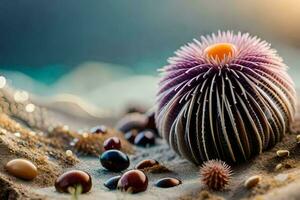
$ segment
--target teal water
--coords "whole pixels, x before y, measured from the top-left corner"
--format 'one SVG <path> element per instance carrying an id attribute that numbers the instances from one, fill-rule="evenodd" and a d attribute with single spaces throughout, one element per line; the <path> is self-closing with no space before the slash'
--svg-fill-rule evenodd
<path id="1" fill-rule="evenodd" d="M 51 85 L 61 78 L 67 73 L 68 73 L 72 70 L 73 70 L 71 67 L 63 65 L 48 65 L 39 67 L 19 66 L 1 66 L 0 69 L 0 73 L 4 74 L 5 76 L 6 72 L 11 72 L 11 73 L 15 72 L 22 73 L 43 84 L 47 85 Z"/>

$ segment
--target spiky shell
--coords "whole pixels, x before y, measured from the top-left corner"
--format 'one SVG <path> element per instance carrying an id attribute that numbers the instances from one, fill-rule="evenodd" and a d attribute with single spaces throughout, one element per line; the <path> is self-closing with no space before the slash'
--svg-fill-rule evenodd
<path id="1" fill-rule="evenodd" d="M 209 160 L 202 165 L 200 169 L 200 177 L 202 182 L 209 188 L 215 190 L 222 190 L 228 185 L 231 178 L 232 170 L 231 172 L 230 166 L 225 163 L 225 162 L 218 160 Z"/>
<path id="2" fill-rule="evenodd" d="M 206 37 L 201 37 L 200 41 L 196 40 L 182 47 L 176 52 L 176 56 L 169 58 L 168 65 L 161 69 L 162 75 L 159 85 L 157 99 L 156 123 L 160 133 L 174 150 L 180 155 L 199 165 L 204 161 L 216 158 L 229 162 L 238 162 L 247 160 L 252 157 L 271 147 L 282 139 L 294 117 L 296 100 L 296 95 L 293 82 L 287 73 L 287 67 L 270 44 L 248 34 L 228 32 L 219 32 Z M 220 59 L 208 57 L 205 53 L 206 48 L 219 43 L 227 43 L 236 46 L 233 55 Z"/>

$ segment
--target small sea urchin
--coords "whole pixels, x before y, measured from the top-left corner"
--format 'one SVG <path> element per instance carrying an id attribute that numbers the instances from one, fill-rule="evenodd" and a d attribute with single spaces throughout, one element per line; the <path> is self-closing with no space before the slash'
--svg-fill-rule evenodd
<path id="1" fill-rule="evenodd" d="M 273 146 L 282 139 L 294 117 L 296 99 L 296 95 L 293 82 L 287 73 L 287 67 L 274 49 L 270 48 L 270 44 L 255 37 L 239 33 L 235 35 L 231 32 L 220 32 L 216 35 L 207 36 L 186 45 L 176 52 L 176 56 L 169 59 L 169 64 L 161 70 L 162 74 L 157 97 L 156 123 L 160 133 L 174 150 L 180 155 L 199 165 L 204 161 L 217 158 L 232 163 L 248 160 L 252 157 Z"/>
<path id="2" fill-rule="evenodd" d="M 218 160 L 209 160 L 202 165 L 200 169 L 200 177 L 202 182 L 211 189 L 216 190 L 221 190 L 225 188 L 228 184 L 230 180 L 232 171 L 231 172 L 230 166 L 225 163 L 225 162 Z"/>

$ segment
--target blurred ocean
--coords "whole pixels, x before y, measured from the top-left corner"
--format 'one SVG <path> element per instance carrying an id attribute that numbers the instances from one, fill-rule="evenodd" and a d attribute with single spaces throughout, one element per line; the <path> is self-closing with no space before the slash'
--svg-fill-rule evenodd
<path id="1" fill-rule="evenodd" d="M 140 102 L 150 105 L 154 102 L 158 78 L 157 69 L 166 64 L 167 58 L 173 55 L 174 51 L 194 38 L 221 30 L 228 30 L 248 32 L 270 42 L 290 67 L 289 73 L 300 88 L 300 58 L 300 29 L 299 25 L 300 13 L 300 2 L 292 0 L 251 0 L 239 1 L 231 0 L 225 1 L 213 0 L 193 1 L 171 0 L 146 0 L 102 1 L 94 0 L 88 1 L 54 0 L 47 2 L 34 0 L 20 1 L 2 0 L 0 4 L 1 9 L 0 16 L 0 74 L 6 76 L 13 87 L 25 90 L 37 95 L 48 98 L 62 94 L 72 94 L 100 107 L 116 110 L 129 103 Z"/>
<path id="2" fill-rule="evenodd" d="M 26 71 L 25 68 L 20 71 L 5 69 L 0 69 L 0 74 L 5 76 L 8 80 L 9 85 L 20 90 L 25 90 L 41 97 L 47 100 L 47 97 L 53 99 L 57 97 L 61 97 L 62 94 L 71 94 L 75 97 L 81 99 L 85 102 L 91 103 L 99 107 L 116 111 L 122 109 L 126 105 L 131 105 L 136 103 L 144 105 L 148 107 L 152 105 L 154 101 L 158 77 L 155 70 L 152 72 L 156 75 L 137 73 L 132 69 L 121 66 L 106 63 L 94 62 L 86 62 L 74 68 L 67 68 L 55 66 L 49 66 L 43 67 L 43 70 L 39 69 L 38 72 L 33 72 L 32 70 Z"/>
<path id="3" fill-rule="evenodd" d="M 130 67 L 98 62 L 87 62 L 72 68 L 61 65 L 46 66 L 39 68 L 35 68 L 35 71 L 30 68 L 25 67 L 20 70 L 12 70 L 8 68 L 0 68 L 0 73 L 6 76 L 9 81 L 10 85 L 16 88 L 28 91 L 34 94 L 44 97 L 54 97 L 63 94 L 71 94 L 76 96 L 87 102 L 109 110 L 120 110 L 126 105 L 137 103 L 150 106 L 154 103 L 157 85 L 159 78 L 157 70 L 160 66 L 149 71 L 149 69 L 143 73 L 142 71 L 138 72 Z M 300 71 L 300 50 L 289 46 L 278 45 L 277 49 L 279 53 L 284 59 L 285 63 L 289 66 L 289 73 L 292 77 L 297 87 L 300 87 L 300 81 L 299 77 Z"/>

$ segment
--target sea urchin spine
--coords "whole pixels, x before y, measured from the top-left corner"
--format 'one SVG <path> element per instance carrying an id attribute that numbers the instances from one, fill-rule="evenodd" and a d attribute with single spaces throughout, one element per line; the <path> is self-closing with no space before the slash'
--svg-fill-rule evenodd
<path id="1" fill-rule="evenodd" d="M 223 190 L 229 183 L 231 176 L 232 170 L 231 172 L 230 166 L 225 163 L 225 162 L 217 160 L 211 160 L 206 162 L 202 165 L 200 169 L 200 173 L 201 181 L 209 188 L 215 190 Z"/>
<path id="2" fill-rule="evenodd" d="M 195 163 L 200 164 L 207 160 L 218 159 L 233 163 L 248 160 L 252 157 L 273 146 L 282 139 L 294 117 L 296 101 L 296 95 L 293 82 L 287 72 L 287 67 L 274 49 L 270 48 L 270 44 L 255 37 L 239 33 L 235 35 L 231 32 L 220 32 L 216 35 L 207 36 L 186 45 L 176 52 L 176 56 L 172 57 L 168 60 L 169 64 L 163 68 L 157 98 L 156 123 L 160 133 L 174 150 L 180 155 Z"/>

